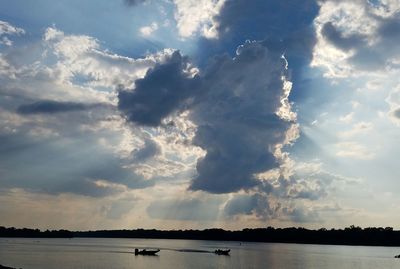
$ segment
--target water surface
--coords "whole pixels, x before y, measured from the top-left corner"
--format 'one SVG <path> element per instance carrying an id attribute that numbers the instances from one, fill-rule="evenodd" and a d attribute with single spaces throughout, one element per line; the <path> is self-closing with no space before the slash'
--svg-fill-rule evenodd
<path id="1" fill-rule="evenodd" d="M 309 269 L 353 269 L 400 268 L 400 259 L 393 259 L 395 255 L 400 254 L 400 247 L 379 247 L 345 246 L 290 244 L 209 241 L 187 240 L 134 239 L 73 238 L 69 239 L 41 239 L 0 238 L 0 264 L 26 269 L 93 269 L 164 268 L 168 269 L 229 268 Z M 134 248 L 161 248 L 159 255 L 155 256 L 135 256 L 133 252 Z M 218 248 L 231 248 L 231 256 L 218 256 L 212 252 Z"/>

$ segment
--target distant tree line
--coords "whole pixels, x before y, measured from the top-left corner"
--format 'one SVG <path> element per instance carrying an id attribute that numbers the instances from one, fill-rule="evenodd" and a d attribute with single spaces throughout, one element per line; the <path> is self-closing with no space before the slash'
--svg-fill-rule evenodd
<path id="1" fill-rule="evenodd" d="M 302 228 L 276 228 L 270 227 L 266 228 L 246 229 L 238 231 L 232 231 L 220 229 L 192 230 L 164 230 L 146 229 L 124 230 L 73 231 L 61 230 L 45 231 L 41 231 L 37 229 L 29 229 L 25 228 L 21 229 L 0 227 L 0 237 L 15 237 L 60 238 L 85 237 L 108 238 L 142 238 L 165 239 L 183 239 L 206 240 L 237 241 L 268 242 L 291 243 L 320 244 L 345 245 L 393 246 L 400 246 L 400 231 L 395 231 L 390 227 L 383 228 L 379 227 L 362 228 L 353 226 L 342 229 L 329 229 L 322 228 L 318 230 L 313 230 Z"/>
<path id="2" fill-rule="evenodd" d="M 54 230 L 50 231 L 50 230 L 41 231 L 38 229 L 34 229 L 24 228 L 20 229 L 12 227 L 8 228 L 2 227 L 0 225 L 0 237 L 14 237 L 35 238 L 70 238 L 74 237 L 74 233 L 70 231 L 64 230 Z"/>

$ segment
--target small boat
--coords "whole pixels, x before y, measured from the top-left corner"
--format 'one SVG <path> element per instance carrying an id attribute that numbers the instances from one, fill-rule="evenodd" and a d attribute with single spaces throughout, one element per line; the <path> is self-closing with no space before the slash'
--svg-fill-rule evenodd
<path id="1" fill-rule="evenodd" d="M 393 258 L 400 258 L 400 253 L 399 255 L 397 255 Z"/>
<path id="2" fill-rule="evenodd" d="M 230 249 L 216 249 L 214 252 L 215 254 L 220 255 L 229 255 Z"/>
<path id="3" fill-rule="evenodd" d="M 135 248 L 135 255 L 155 255 L 161 250 L 159 249 L 142 249 L 142 250 Z"/>

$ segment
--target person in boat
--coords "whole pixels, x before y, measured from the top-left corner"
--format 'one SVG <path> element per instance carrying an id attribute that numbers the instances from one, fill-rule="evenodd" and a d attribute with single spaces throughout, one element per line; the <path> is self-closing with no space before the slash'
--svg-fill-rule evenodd
<path id="1" fill-rule="evenodd" d="M 159 249 L 150 249 L 152 250 L 146 249 L 142 249 L 142 250 L 135 248 L 135 255 L 155 255 L 161 250 Z"/>
<path id="2" fill-rule="evenodd" d="M 226 250 L 221 249 L 217 249 L 216 251 L 215 249 L 215 254 L 220 255 L 229 255 L 230 249 L 224 249 Z"/>

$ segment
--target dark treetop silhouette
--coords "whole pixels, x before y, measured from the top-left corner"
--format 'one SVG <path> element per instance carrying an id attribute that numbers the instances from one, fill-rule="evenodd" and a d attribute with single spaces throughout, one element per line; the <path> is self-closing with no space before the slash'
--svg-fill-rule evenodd
<path id="1" fill-rule="evenodd" d="M 220 229 L 192 230 L 157 230 L 153 229 L 115 230 L 81 231 L 53 230 L 40 231 L 39 229 L 29 229 L 25 228 L 21 229 L 0 227 L 0 237 L 33 237 L 56 238 L 88 237 L 107 238 L 148 238 L 171 239 L 217 240 L 236 241 L 270 242 L 293 243 L 318 244 L 368 245 L 373 246 L 400 246 L 400 231 L 396 231 L 389 227 L 384 228 L 380 227 L 363 228 L 352 226 L 342 229 L 329 229 L 322 228 L 318 230 L 311 230 L 303 228 L 276 228 L 270 227 L 266 228 L 246 229 L 238 231 L 232 231 Z"/>

